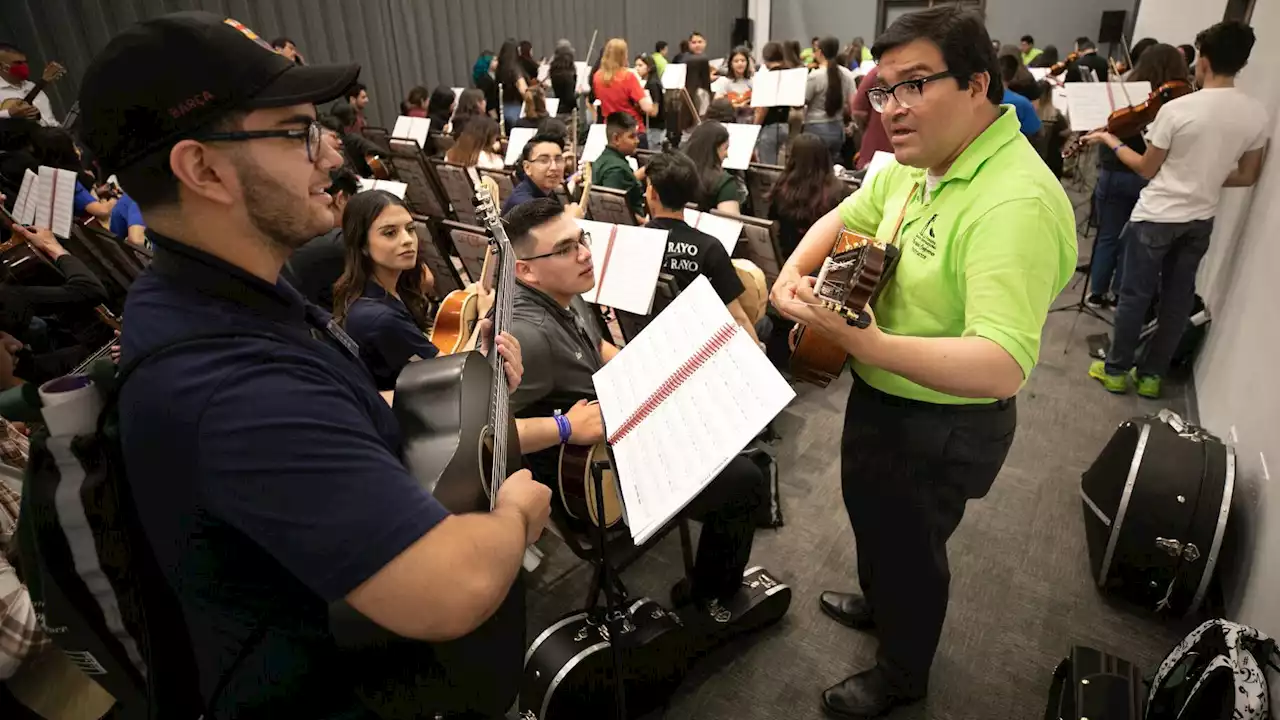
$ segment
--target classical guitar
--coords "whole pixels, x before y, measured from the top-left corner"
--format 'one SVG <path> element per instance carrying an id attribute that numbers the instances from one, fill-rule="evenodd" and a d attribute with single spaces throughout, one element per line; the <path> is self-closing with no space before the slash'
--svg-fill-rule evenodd
<path id="1" fill-rule="evenodd" d="M 871 320 L 866 310 L 873 305 L 895 268 L 900 251 L 895 243 L 904 221 L 907 210 L 919 187 L 917 182 L 911 189 L 897 219 L 888 244 L 843 228 L 837 237 L 829 257 L 824 260 L 814 290 L 822 306 L 841 315 L 849 324 L 866 328 Z M 817 332 L 810 332 L 804 325 L 797 325 L 792 332 L 792 353 L 790 368 L 796 379 L 825 387 L 841 373 L 849 357 L 839 344 Z"/>
<path id="2" fill-rule="evenodd" d="M 594 445 L 562 445 L 559 459 L 558 478 L 561 501 L 570 516 L 596 526 L 602 525 L 608 529 L 622 521 L 622 497 L 605 443 Z M 610 464 L 610 468 L 604 472 L 603 483 L 605 514 L 602 522 L 599 516 L 595 482 L 592 473 L 592 467 L 595 462 L 605 462 Z"/>
<path id="3" fill-rule="evenodd" d="M 492 349 L 488 357 L 473 351 L 441 356 L 408 364 L 398 377 L 392 407 L 404 438 L 404 463 L 421 484 L 453 513 L 490 511 L 500 483 L 521 464 L 518 439 L 501 355 Z M 363 699 L 382 717 L 498 717 L 508 710 L 518 694 L 525 643 L 525 600 L 523 583 L 519 575 L 496 613 L 469 635 L 445 643 L 424 643 L 401 638 L 378 626 L 341 601 L 330 606 L 330 625 L 335 640 L 352 657 L 352 672 L 358 676 Z M 493 197 L 473 175 L 478 213 L 492 236 L 497 266 L 493 320 L 495 336 L 511 327 L 515 261 Z"/>
<path id="4" fill-rule="evenodd" d="M 30 91 L 23 98 L 11 98 L 0 102 L 0 110 L 12 111 L 32 104 L 35 98 L 51 83 L 60 80 L 67 72 L 66 68 L 56 62 L 51 62 L 46 65 L 40 80 L 36 81 Z"/>
<path id="5" fill-rule="evenodd" d="M 482 268 L 480 282 L 471 284 L 465 288 L 450 292 L 441 302 L 434 321 L 430 340 L 443 355 L 474 349 L 476 340 L 475 331 L 479 319 L 487 315 L 493 302 L 493 274 L 492 261 L 495 253 L 491 252 L 486 255 Z M 498 196 L 497 183 L 492 177 L 484 176 L 481 180 L 494 198 Z"/>

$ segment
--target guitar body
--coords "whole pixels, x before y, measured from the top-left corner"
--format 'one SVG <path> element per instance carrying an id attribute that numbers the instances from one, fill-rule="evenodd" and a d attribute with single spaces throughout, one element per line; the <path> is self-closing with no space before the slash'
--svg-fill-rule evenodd
<path id="1" fill-rule="evenodd" d="M 849 358 L 848 354 L 838 345 L 815 331 L 810 331 L 806 326 L 797 326 L 795 330 L 795 342 L 791 357 L 790 370 L 795 379 L 822 387 L 826 387 L 841 374 Z"/>
<path id="2" fill-rule="evenodd" d="M 479 296 L 475 288 L 451 291 L 440 304 L 433 326 L 431 341 L 442 354 L 449 355 L 463 350 L 479 319 L 478 304 Z"/>
<path id="3" fill-rule="evenodd" d="M 606 446 L 601 444 L 591 446 L 569 445 L 561 445 L 558 478 L 561 501 L 570 516 L 594 526 L 600 526 L 595 482 L 592 473 L 592 465 L 597 461 L 610 462 Z M 610 528 L 622 521 L 622 497 L 611 463 L 610 468 L 604 472 L 603 483 L 605 507 L 604 527 Z"/>
<path id="4" fill-rule="evenodd" d="M 390 180 L 392 177 L 389 166 L 381 157 L 374 155 L 366 156 L 366 162 L 370 169 L 374 178 L 378 180 Z"/>

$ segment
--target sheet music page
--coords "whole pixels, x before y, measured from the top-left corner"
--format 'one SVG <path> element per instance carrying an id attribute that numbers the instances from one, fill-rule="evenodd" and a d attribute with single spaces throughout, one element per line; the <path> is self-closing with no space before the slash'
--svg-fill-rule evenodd
<path id="1" fill-rule="evenodd" d="M 778 89 L 774 104 L 779 106 L 798 107 L 805 105 L 805 96 L 807 80 L 809 72 L 806 68 L 793 68 L 779 71 L 780 77 Z"/>
<path id="2" fill-rule="evenodd" d="M 617 473 L 634 542 L 645 543 L 707 486 L 730 461 L 795 397 L 794 391 L 734 320 L 705 277 L 700 276 L 634 340 L 592 377 L 608 434 L 622 426 L 658 389 L 723 328 L 731 328 L 730 339 L 628 433 L 613 444 Z"/>
<path id="3" fill-rule="evenodd" d="M 607 136 L 605 124 L 601 123 L 590 124 L 583 150 L 583 160 L 590 162 L 596 161 L 607 145 Z"/>
<path id="4" fill-rule="evenodd" d="M 34 223 L 37 227 L 51 229 L 56 236 L 64 239 L 69 237 L 72 223 L 74 219 L 74 197 L 76 182 L 76 173 L 47 166 L 40 166 L 39 181 L 36 187 L 36 206 Z"/>
<path id="5" fill-rule="evenodd" d="M 556 115 L 558 110 L 560 99 L 553 97 L 545 97 L 544 99 L 547 112 L 552 118 Z M 519 118 L 525 118 L 525 109 L 522 103 Z"/>
<path id="6" fill-rule="evenodd" d="M 35 221 L 38 194 L 39 176 L 28 168 L 24 172 L 23 181 L 18 194 L 15 199 L 13 216 L 21 225 L 32 225 Z"/>
<path id="7" fill-rule="evenodd" d="M 747 170 L 754 152 L 761 126 L 753 124 L 725 123 L 724 127 L 729 131 L 729 146 L 727 155 L 722 164 L 724 169 Z"/>
<path id="8" fill-rule="evenodd" d="M 877 66 L 876 60 L 865 60 L 860 63 L 858 70 L 858 73 L 864 75 L 868 73 Z"/>
<path id="9" fill-rule="evenodd" d="M 455 116 L 460 96 L 465 89 L 461 87 L 452 87 L 451 89 L 454 94 L 454 109 L 451 115 L 451 120 Z"/>
<path id="10" fill-rule="evenodd" d="M 686 208 L 684 212 L 686 223 L 702 232 L 711 235 L 720 241 L 728 253 L 732 255 L 741 237 L 743 226 L 743 221 L 727 218 Z"/>
<path id="11" fill-rule="evenodd" d="M 687 65 L 682 63 L 669 63 L 666 68 L 661 78 L 661 83 L 664 90 L 677 90 L 685 87 L 686 83 Z"/>
<path id="12" fill-rule="evenodd" d="M 412 140 L 418 143 L 420 148 L 425 148 L 427 136 L 430 128 L 430 118 L 419 118 L 401 115 L 397 119 L 392 131 L 392 138 Z"/>
<path id="13" fill-rule="evenodd" d="M 616 225 L 593 221 L 577 220 L 579 227 L 591 235 L 595 284 L 592 290 L 582 294 L 583 300 L 647 316 L 651 311 L 658 278 L 665 255 L 668 231 L 648 228 Z"/>
<path id="14" fill-rule="evenodd" d="M 895 156 L 892 152 L 876 151 L 866 169 L 866 173 L 861 184 L 862 187 L 869 185 L 872 179 L 879 171 L 895 162 Z"/>
<path id="15" fill-rule="evenodd" d="M 575 66 L 577 73 L 576 84 L 577 82 L 577 92 L 582 93 L 591 91 L 591 67 L 586 61 L 575 61 Z"/>
<path id="16" fill-rule="evenodd" d="M 710 88 L 713 95 L 719 95 L 725 92 L 730 82 L 727 76 L 720 76 L 710 84 Z"/>
<path id="17" fill-rule="evenodd" d="M 1067 112 L 1071 131 L 1076 132 L 1089 131 L 1107 126 L 1108 116 L 1115 110 L 1144 102 L 1151 92 L 1150 82 L 1136 82 L 1114 83 L 1100 82 L 1094 83 L 1078 82 L 1064 84 L 1068 108 Z"/>
<path id="18" fill-rule="evenodd" d="M 537 79 L 538 83 L 545 83 L 549 76 L 550 63 L 541 63 L 538 68 Z"/>
<path id="19" fill-rule="evenodd" d="M 719 57 L 717 58 L 711 59 L 708 61 L 709 67 L 715 70 L 720 71 L 725 70 L 725 57 Z"/>
<path id="20" fill-rule="evenodd" d="M 1068 112 L 1068 107 L 1067 94 L 1064 86 L 1055 86 L 1052 90 L 1052 101 L 1055 108 L 1065 116 Z"/>
<path id="21" fill-rule="evenodd" d="M 505 162 L 506 166 L 513 166 L 518 164 L 525 146 L 533 136 L 537 133 L 537 128 L 511 128 L 509 132 L 508 144 Z"/>
<path id="22" fill-rule="evenodd" d="M 778 84 L 780 77 L 780 71 L 774 71 L 762 66 L 753 76 L 751 107 L 774 107 L 777 94 Z"/>
<path id="23" fill-rule="evenodd" d="M 1037 82 L 1045 79 L 1048 75 L 1051 68 L 1041 67 L 1036 67 L 1034 68 L 1028 68 L 1028 70 L 1032 76 Z"/>

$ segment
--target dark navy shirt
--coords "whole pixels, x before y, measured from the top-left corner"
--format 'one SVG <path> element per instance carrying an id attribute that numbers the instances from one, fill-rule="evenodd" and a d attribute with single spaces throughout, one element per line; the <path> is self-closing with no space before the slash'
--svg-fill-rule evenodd
<path id="1" fill-rule="evenodd" d="M 543 192 L 527 175 L 522 181 L 515 185 L 511 194 L 503 203 L 501 211 L 504 215 L 512 208 L 535 199 L 557 196 Z"/>
<path id="2" fill-rule="evenodd" d="M 365 718 L 328 628 L 327 604 L 348 594 L 441 521 L 448 513 L 420 486 L 399 459 L 402 443 L 395 419 L 359 360 L 325 329 L 331 318 L 282 281 L 274 286 L 209 255 L 152 233 L 156 255 L 151 268 L 132 285 L 124 311 L 130 320 L 123 334 L 122 365 L 154 350 L 200 334 L 240 332 L 242 336 L 199 341 L 154 357 L 138 368 L 123 390 L 120 407 L 123 452 L 142 527 L 184 613 L 205 700 L 257 629 L 263 638 L 243 659 L 212 710 L 215 717 Z"/>
<path id="3" fill-rule="evenodd" d="M 363 295 L 350 305 L 344 324 L 345 331 L 360 345 L 360 354 L 373 376 L 378 390 L 393 390 L 399 373 L 409 362 L 434 357 L 439 353 L 414 321 L 406 306 L 374 281 L 368 280 Z"/>

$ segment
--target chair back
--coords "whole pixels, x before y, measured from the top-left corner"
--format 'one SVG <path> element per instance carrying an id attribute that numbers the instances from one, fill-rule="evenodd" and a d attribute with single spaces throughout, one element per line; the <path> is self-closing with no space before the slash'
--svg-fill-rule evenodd
<path id="1" fill-rule="evenodd" d="M 742 236 L 733 253 L 733 257 L 748 260 L 755 264 L 765 276 L 767 288 L 771 288 L 779 273 L 785 258 L 782 254 L 778 240 L 778 222 L 755 217 L 734 215 L 713 210 L 712 214 L 743 222 Z"/>
<path id="2" fill-rule="evenodd" d="M 745 178 L 748 194 L 755 204 L 755 211 L 757 215 L 768 215 L 768 197 L 769 193 L 780 177 L 783 170 L 783 166 L 751 163 L 746 171 Z"/>
<path id="3" fill-rule="evenodd" d="M 431 163 L 435 168 L 457 221 L 462 224 L 474 226 L 479 224 L 477 213 L 472 199 L 474 195 L 473 185 L 465 166 L 438 159 L 431 159 Z"/>
<path id="4" fill-rule="evenodd" d="M 498 186 L 499 196 L 496 200 L 500 206 L 501 200 L 510 197 L 514 190 L 515 181 L 514 170 L 508 169 L 497 170 L 491 169 L 480 169 L 480 174 L 494 179 Z"/>
<path id="5" fill-rule="evenodd" d="M 390 149 L 390 132 L 385 128 L 373 126 L 365 126 L 361 134 L 380 148 L 386 151 Z"/>
<path id="6" fill-rule="evenodd" d="M 77 223 L 72 232 L 79 231 L 82 235 L 82 241 L 95 252 L 108 271 L 121 280 L 126 287 L 141 274 L 145 266 L 141 261 L 139 255 L 132 252 L 133 247 L 94 221 L 81 225 Z"/>
<path id="7" fill-rule="evenodd" d="M 447 235 L 470 282 L 480 282 L 485 258 L 489 251 L 489 237 L 487 231 L 482 227 L 451 221 L 442 221 L 441 226 Z"/>
<path id="8" fill-rule="evenodd" d="M 432 148 L 432 155 L 436 157 L 444 157 L 447 152 L 456 144 L 455 138 L 448 134 L 440 132 L 430 132 L 428 138 L 428 142 Z"/>
<path id="9" fill-rule="evenodd" d="M 665 273 L 659 274 L 651 311 L 648 315 L 641 315 L 622 310 L 615 309 L 615 314 L 619 328 L 622 332 L 624 343 L 629 342 L 647 327 L 649 323 L 671 304 L 680 291 L 674 277 Z"/>
<path id="10" fill-rule="evenodd" d="M 434 219 L 418 215 L 412 215 L 417 224 L 417 233 L 419 240 L 419 252 L 435 280 L 433 294 L 437 300 L 442 299 L 452 291 L 464 289 L 464 284 L 450 256 L 441 246 L 438 235 L 438 222 Z"/>
<path id="11" fill-rule="evenodd" d="M 639 149 L 635 151 L 635 155 L 637 163 L 640 167 L 646 166 L 650 159 L 659 154 L 661 151 Z"/>
<path id="12" fill-rule="evenodd" d="M 590 190 L 590 196 L 588 204 L 587 213 L 592 220 L 620 225 L 636 226 L 636 220 L 627 201 L 626 192 L 612 188 L 600 187 L 593 185 Z"/>
<path id="13" fill-rule="evenodd" d="M 405 199 L 412 212 L 429 217 L 446 219 L 452 217 L 442 188 L 433 166 L 426 161 L 416 143 L 394 142 L 391 147 L 389 160 L 398 179 L 407 185 Z"/>

